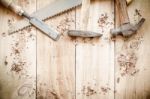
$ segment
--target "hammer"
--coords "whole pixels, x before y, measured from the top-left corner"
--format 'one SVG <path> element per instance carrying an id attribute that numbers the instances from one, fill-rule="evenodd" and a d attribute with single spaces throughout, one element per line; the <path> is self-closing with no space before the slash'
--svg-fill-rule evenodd
<path id="1" fill-rule="evenodd" d="M 113 36 L 121 35 L 125 37 L 128 37 L 136 33 L 137 31 L 142 25 L 145 21 L 145 18 L 141 18 L 141 20 L 137 23 L 139 24 L 133 25 L 131 24 L 129 18 L 127 10 L 127 5 L 126 0 L 116 0 L 117 8 L 119 9 L 120 13 L 121 26 L 115 29 L 111 29 L 110 32 L 112 35 Z"/>

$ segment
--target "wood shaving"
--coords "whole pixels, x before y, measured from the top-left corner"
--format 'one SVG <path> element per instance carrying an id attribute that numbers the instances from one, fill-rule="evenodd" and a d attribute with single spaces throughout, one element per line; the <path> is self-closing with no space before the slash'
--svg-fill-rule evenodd
<path id="1" fill-rule="evenodd" d="M 112 90 L 108 87 L 103 87 L 105 86 L 101 87 L 101 92 L 102 90 L 103 94 L 105 94 L 110 90 Z"/>
<path id="2" fill-rule="evenodd" d="M 18 73 L 22 70 L 23 70 L 24 65 L 26 65 L 26 62 L 21 62 L 21 61 L 17 63 L 13 63 L 11 66 L 11 71 L 13 71 L 17 73 Z"/>
<path id="3" fill-rule="evenodd" d="M 101 15 L 98 20 L 97 22 L 99 27 L 101 28 L 102 32 L 104 32 L 104 27 L 108 26 L 111 25 L 109 26 L 113 25 L 113 22 L 109 22 L 108 20 L 108 16 L 106 12 L 105 14 L 101 14 Z"/>
<path id="4" fill-rule="evenodd" d="M 127 53 L 122 53 L 118 56 L 117 60 L 120 67 L 121 75 L 121 76 L 128 75 L 133 75 L 133 74 L 137 73 L 138 69 L 137 71 L 136 66 L 137 59 L 136 54 L 133 52 L 125 52 Z"/>
<path id="5" fill-rule="evenodd" d="M 2 34 L 2 37 L 6 37 L 6 33 L 4 31 Z"/>
<path id="6" fill-rule="evenodd" d="M 93 95 L 97 93 L 97 91 L 96 91 L 92 88 L 90 86 L 86 86 L 86 88 L 84 85 L 82 91 L 83 95 L 89 96 Z"/>
<path id="7" fill-rule="evenodd" d="M 7 57 L 6 55 L 4 63 L 6 67 L 8 64 Z"/>

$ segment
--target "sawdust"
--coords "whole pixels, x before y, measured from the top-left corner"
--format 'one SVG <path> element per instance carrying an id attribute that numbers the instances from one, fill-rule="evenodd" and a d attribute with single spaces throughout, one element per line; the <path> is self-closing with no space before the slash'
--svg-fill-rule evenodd
<path id="1" fill-rule="evenodd" d="M 33 41 L 37 38 L 32 34 L 31 34 L 27 37 Z M 28 40 L 27 39 L 27 41 L 28 41 Z"/>
<path id="2" fill-rule="evenodd" d="M 15 47 L 18 47 L 19 43 L 17 41 L 15 44 Z"/>
<path id="3" fill-rule="evenodd" d="M 14 49 L 14 53 L 17 54 L 21 53 L 20 52 L 18 49 Z"/>
<path id="4" fill-rule="evenodd" d="M 89 84 L 85 86 L 86 85 L 83 86 L 81 90 L 81 94 L 82 94 L 86 96 L 92 96 L 97 94 L 101 94 L 105 95 L 107 93 L 111 90 L 108 86 L 109 85 L 101 86 L 97 86 L 99 85 L 95 83 L 92 87 L 90 84 Z M 80 94 L 79 91 L 78 94 Z"/>
<path id="5" fill-rule="evenodd" d="M 139 49 L 141 44 L 142 44 L 143 40 L 143 35 L 141 36 L 139 36 L 133 39 L 129 44 L 129 48 L 134 50 L 138 50 Z"/>
<path id="6" fill-rule="evenodd" d="M 113 22 L 109 22 L 108 20 L 108 16 L 107 13 L 103 13 L 105 14 L 101 14 L 97 22 L 99 27 L 101 28 L 103 34 L 104 31 L 104 28 L 109 25 L 113 25 Z"/>
<path id="7" fill-rule="evenodd" d="M 14 18 L 10 18 L 12 19 L 8 19 L 7 23 L 9 28 L 11 28 L 14 21 L 15 21 Z"/>
<path id="8" fill-rule="evenodd" d="M 112 90 L 108 87 L 103 87 L 105 86 L 101 87 L 101 92 L 102 90 L 103 94 L 105 94 L 110 90 Z"/>
<path id="9" fill-rule="evenodd" d="M 96 91 L 92 88 L 90 87 L 92 86 L 83 86 L 83 87 L 82 91 L 83 95 L 89 96 L 93 95 L 97 93 L 97 91 Z"/>
<path id="10" fill-rule="evenodd" d="M 120 67 L 120 70 L 121 76 L 129 75 L 132 76 L 136 75 L 139 71 L 140 73 L 140 68 L 139 70 L 137 66 L 136 65 L 136 64 L 138 60 L 138 50 L 140 49 L 141 45 L 144 40 L 143 35 L 144 37 L 144 33 L 139 33 L 133 37 L 131 38 L 133 39 L 129 39 L 126 41 L 125 42 L 122 47 L 122 51 L 118 54 L 117 59 L 117 61 Z"/>
<path id="11" fill-rule="evenodd" d="M 27 32 L 31 32 L 32 28 L 31 26 L 27 27 L 26 30 Z"/>
<path id="12" fill-rule="evenodd" d="M 62 35 L 63 36 L 64 36 L 63 33 L 67 31 L 71 26 L 71 24 L 75 22 L 73 18 L 68 16 L 70 15 L 68 13 L 65 18 L 59 22 L 59 23 L 56 28 Z"/>
<path id="13" fill-rule="evenodd" d="M 139 49 L 139 46 L 140 42 L 138 41 L 132 41 L 130 45 L 130 48 L 133 49 Z"/>
<path id="14" fill-rule="evenodd" d="M 8 26 L 12 25 L 12 23 L 10 19 L 9 18 L 7 24 L 8 22 Z"/>
<path id="15" fill-rule="evenodd" d="M 18 73 L 22 70 L 23 70 L 24 65 L 26 65 L 26 62 L 18 61 L 20 62 L 14 63 L 11 65 L 11 71 L 13 71 L 17 73 Z"/>
<path id="16" fill-rule="evenodd" d="M 2 34 L 2 37 L 6 37 L 6 33 L 4 31 Z"/>
<path id="17" fill-rule="evenodd" d="M 51 89 L 47 88 L 46 84 L 47 86 L 47 84 L 43 82 L 41 84 L 40 82 L 38 86 L 40 87 L 37 89 L 37 98 L 40 99 L 60 99 L 60 97 L 54 89 Z M 43 94 L 44 93 L 46 94 Z"/>
<path id="18" fill-rule="evenodd" d="M 134 15 L 134 19 L 135 23 L 139 22 L 139 19 L 143 18 L 142 17 L 141 10 L 137 9 L 135 9 Z"/>
<path id="19" fill-rule="evenodd" d="M 121 76 L 129 75 L 133 75 L 132 76 L 138 72 L 140 70 L 136 69 L 136 67 L 137 57 L 135 53 L 133 52 L 126 52 L 124 53 L 120 53 L 120 54 L 117 59 L 119 66 L 120 66 Z"/>
<path id="20" fill-rule="evenodd" d="M 103 14 L 101 14 L 101 16 L 98 21 L 100 27 L 103 27 L 103 24 L 106 24 L 108 17 L 107 13 Z"/>
<path id="21" fill-rule="evenodd" d="M 21 76 L 25 75 L 25 71 L 26 73 L 25 67 L 27 67 L 29 65 L 26 60 L 26 58 L 27 57 L 23 56 L 24 49 L 25 50 L 27 40 L 26 42 L 26 35 L 23 31 L 19 31 L 18 34 L 14 35 L 13 41 L 11 45 L 11 49 L 10 56 L 9 58 L 13 60 L 9 62 L 12 64 L 10 64 L 11 68 L 10 66 L 10 71 L 15 72 L 15 73 L 20 75 Z M 24 71 L 24 75 L 23 73 Z"/>
<path id="22" fill-rule="evenodd" d="M 6 67 L 8 64 L 7 57 L 6 55 L 4 63 Z"/>
<path id="23" fill-rule="evenodd" d="M 140 12 L 140 10 L 136 9 L 135 10 L 135 16 L 143 17 L 142 16 Z"/>

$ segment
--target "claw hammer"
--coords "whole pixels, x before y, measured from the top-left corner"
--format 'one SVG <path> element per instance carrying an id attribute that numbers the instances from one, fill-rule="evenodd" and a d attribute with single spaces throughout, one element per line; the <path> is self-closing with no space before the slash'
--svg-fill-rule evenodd
<path id="1" fill-rule="evenodd" d="M 119 9 L 120 12 L 118 13 L 120 14 L 121 26 L 115 29 L 111 29 L 110 32 L 112 35 L 112 36 L 123 35 L 124 37 L 128 37 L 136 33 L 139 28 L 141 27 L 145 20 L 145 18 L 141 18 L 141 20 L 137 23 L 139 24 L 133 25 L 131 24 L 129 18 L 127 10 L 127 4 L 126 0 L 116 0 L 116 4 L 118 9 Z"/>

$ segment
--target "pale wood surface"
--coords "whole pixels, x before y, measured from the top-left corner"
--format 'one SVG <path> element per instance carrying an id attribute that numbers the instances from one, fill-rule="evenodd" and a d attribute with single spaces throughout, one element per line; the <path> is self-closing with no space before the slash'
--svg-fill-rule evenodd
<path id="1" fill-rule="evenodd" d="M 0 5 L 0 25 L 1 23 L 0 30 L 0 99 L 34 99 L 36 94 L 35 93 L 36 73 L 36 51 L 35 53 L 36 47 L 36 36 L 35 38 L 36 32 L 34 28 L 29 28 L 25 30 L 19 32 L 13 35 L 9 36 L 7 34 L 2 32 L 5 31 L 10 27 L 12 23 L 17 21 L 21 18 L 11 12 Z M 36 1 L 34 0 L 27 1 L 25 2 L 17 0 L 16 1 L 16 3 L 24 8 L 30 12 L 28 13 L 30 13 L 36 10 Z"/>
<path id="2" fill-rule="evenodd" d="M 77 29 L 84 25 L 85 24 L 89 23 L 86 28 L 91 31 L 92 31 L 104 34 L 102 38 L 85 38 L 87 39 L 79 38 L 77 39 L 76 52 L 76 99 L 100 99 L 98 98 L 105 99 L 114 99 L 114 66 L 113 62 L 114 52 L 114 46 L 113 42 L 110 41 L 109 29 L 114 27 L 113 26 L 113 17 L 114 19 L 113 10 L 114 12 L 113 2 L 109 0 L 104 1 L 96 0 L 92 0 L 90 5 L 89 12 L 89 17 L 88 22 L 84 22 L 78 26 L 78 22 L 82 21 L 82 18 L 80 21 L 80 17 L 81 15 L 82 16 L 83 11 L 80 16 L 80 12 L 80 9 L 77 10 L 77 25 Z M 102 7 L 106 6 L 105 7 L 105 8 Z M 84 28 L 85 30 L 84 26 L 82 29 Z"/>
<path id="3" fill-rule="evenodd" d="M 37 98 L 40 99 L 74 99 L 75 97 L 75 45 L 73 40 L 66 34 L 66 30 L 69 29 L 75 29 L 75 10 L 71 11 L 69 11 L 60 15 L 55 17 L 56 18 L 49 19 L 49 20 L 45 22 L 50 25 L 48 26 L 53 26 L 53 28 L 57 29 L 61 34 L 61 38 L 57 42 L 50 39 L 44 35 L 40 33 L 37 34 L 37 92 L 38 90 Z M 43 0 L 39 0 L 38 2 L 37 0 L 37 7 L 39 8 L 49 3 L 51 2 L 49 0 L 45 0 L 43 3 Z"/>
<path id="4" fill-rule="evenodd" d="M 2 32 L 5 31 L 10 27 L 12 22 L 16 22 L 21 19 L 21 18 L 12 13 L 0 5 L 0 21 L 1 25 L 0 30 L 0 99 L 150 99 L 150 63 L 149 59 L 150 53 L 150 47 L 149 43 L 150 37 L 149 31 L 150 31 L 149 23 L 150 17 L 150 0 L 134 0 L 128 8 L 129 16 L 132 24 L 137 23 L 141 17 L 141 15 L 146 18 L 146 21 L 137 34 L 129 39 L 125 39 L 119 36 L 113 41 L 110 36 L 109 30 L 114 27 L 114 17 L 116 17 L 115 25 L 119 27 L 118 12 L 114 15 L 114 1 L 112 0 L 91 0 L 92 3 L 83 1 L 89 5 L 83 7 L 83 12 L 87 13 L 87 15 L 81 15 L 81 6 L 80 6 L 55 17 L 48 19 L 45 23 L 61 32 L 62 35 L 59 41 L 56 42 L 52 40 L 33 27 L 26 29 L 10 36 Z M 83 29 L 92 31 L 102 33 L 104 37 L 98 38 L 70 38 L 66 33 L 66 29 Z M 17 0 L 16 3 L 20 5 L 30 13 L 31 13 L 55 0 Z M 126 66 L 131 66 L 125 73 Z M 84 11 L 84 7 L 90 10 L 88 11 Z"/>
<path id="5" fill-rule="evenodd" d="M 128 7 L 128 11 L 131 23 L 134 24 L 135 24 L 140 20 L 141 16 L 145 18 L 146 18 L 146 22 L 143 25 L 139 30 L 136 35 L 135 35 L 128 39 L 124 39 L 120 37 L 118 37 L 116 41 L 115 52 L 115 67 L 116 65 L 115 72 L 116 70 L 115 75 L 116 76 L 115 83 L 116 93 L 115 95 L 116 99 L 150 99 L 150 58 L 150 44 L 149 46 L 150 40 L 150 33 L 149 35 L 150 27 L 150 21 L 149 23 L 150 17 L 150 12 L 149 14 L 150 8 L 150 1 L 148 0 L 134 0 Z M 124 70 L 123 72 L 123 68 L 125 70 L 126 68 L 126 73 Z"/>

